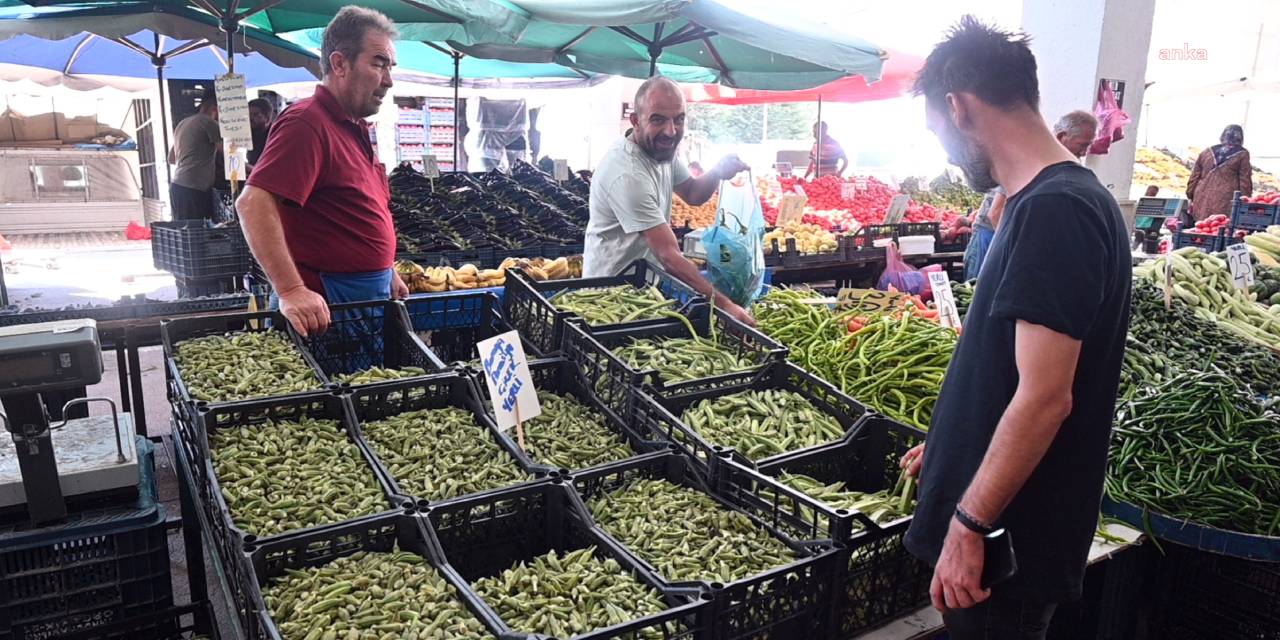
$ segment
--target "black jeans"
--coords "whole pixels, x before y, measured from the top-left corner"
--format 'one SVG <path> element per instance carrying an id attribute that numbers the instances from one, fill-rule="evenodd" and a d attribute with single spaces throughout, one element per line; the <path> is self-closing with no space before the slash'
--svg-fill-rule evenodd
<path id="1" fill-rule="evenodd" d="M 943 617 L 950 640 L 1043 640 L 1046 636 L 1050 621 L 1056 608 L 1057 604 L 1021 600 L 1014 594 L 1004 594 L 993 590 L 991 597 L 982 603 L 971 608 L 945 612 Z"/>
<path id="2" fill-rule="evenodd" d="M 180 185 L 170 183 L 170 202 L 173 220 L 190 220 L 213 219 L 214 215 L 212 191 L 208 190 L 201 191 Z"/>

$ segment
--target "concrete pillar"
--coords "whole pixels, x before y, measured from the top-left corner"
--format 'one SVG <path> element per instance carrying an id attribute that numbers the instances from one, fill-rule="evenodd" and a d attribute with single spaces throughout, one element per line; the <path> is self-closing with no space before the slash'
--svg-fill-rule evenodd
<path id="1" fill-rule="evenodd" d="M 1041 97 L 1041 113 L 1050 125 L 1062 115 L 1076 109 L 1093 110 L 1100 79 L 1125 81 L 1123 108 L 1133 121 L 1124 128 L 1125 140 L 1112 144 L 1108 155 L 1087 157 L 1086 163 L 1123 206 L 1129 204 L 1134 160 L 1155 5 L 1155 0 L 1023 0 L 1022 29 L 1032 36 L 1031 46 L 1037 58 Z"/>

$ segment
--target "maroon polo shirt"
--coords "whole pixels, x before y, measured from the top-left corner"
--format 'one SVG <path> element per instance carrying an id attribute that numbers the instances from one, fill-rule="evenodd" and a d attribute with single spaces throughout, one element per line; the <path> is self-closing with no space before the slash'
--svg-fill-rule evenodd
<path id="1" fill-rule="evenodd" d="M 352 120 L 328 89 L 319 84 L 313 97 L 300 100 L 285 111 L 274 124 L 266 146 L 247 183 L 281 197 L 281 220 L 287 245 L 307 288 L 325 295 L 318 273 L 361 273 L 391 268 L 395 254 L 395 232 L 389 208 L 390 190 L 385 168 L 378 160 L 368 135 L 368 122 Z"/>

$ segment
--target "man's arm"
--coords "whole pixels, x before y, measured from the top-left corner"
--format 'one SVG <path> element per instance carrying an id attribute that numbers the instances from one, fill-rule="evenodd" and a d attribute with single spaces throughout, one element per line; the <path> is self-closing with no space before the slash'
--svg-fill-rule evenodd
<path id="1" fill-rule="evenodd" d="M 262 266 L 280 300 L 281 311 L 290 321 L 296 330 L 304 336 L 323 333 L 329 325 L 328 307 L 323 297 L 307 288 L 292 259 L 285 239 L 279 210 L 280 197 L 253 185 L 247 185 L 236 203 L 243 230 L 252 253 Z"/>
<path id="2" fill-rule="evenodd" d="M 700 206 L 706 203 L 717 190 L 720 181 L 731 178 L 738 173 L 749 168 L 740 160 L 736 154 L 732 154 L 722 159 L 714 168 L 697 178 L 690 178 L 674 186 L 674 191 L 687 203 L 692 206 Z"/>
<path id="3" fill-rule="evenodd" d="M 662 267 L 676 278 L 692 287 L 700 294 L 710 298 L 714 296 L 716 306 L 720 308 L 748 326 L 755 326 L 754 319 L 740 306 L 723 294 L 717 292 L 708 280 L 701 275 L 697 267 L 682 254 L 678 247 L 674 234 L 669 225 L 663 224 L 643 231 L 644 239 Z"/>

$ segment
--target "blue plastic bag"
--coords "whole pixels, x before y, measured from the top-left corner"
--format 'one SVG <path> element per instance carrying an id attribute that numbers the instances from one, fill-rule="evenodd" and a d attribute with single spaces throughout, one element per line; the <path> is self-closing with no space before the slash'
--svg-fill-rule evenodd
<path id="1" fill-rule="evenodd" d="M 718 206 L 715 223 L 702 237 L 702 243 L 707 253 L 709 280 L 715 288 L 741 306 L 748 306 L 759 296 L 766 269 L 764 261 L 763 240 L 766 224 L 753 180 L 749 172 L 744 180 L 722 181 L 720 185 Z"/>

